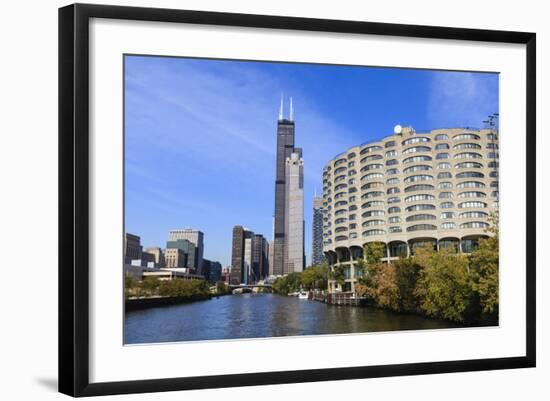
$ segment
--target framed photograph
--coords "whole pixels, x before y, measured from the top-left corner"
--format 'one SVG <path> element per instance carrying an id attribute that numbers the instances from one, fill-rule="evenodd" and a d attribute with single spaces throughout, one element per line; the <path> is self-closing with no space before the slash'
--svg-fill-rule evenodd
<path id="1" fill-rule="evenodd" d="M 161 9 L 78 4 L 59 9 L 59 255 L 59 311 L 59 391 L 74 396 L 83 396 L 535 367 L 535 81 L 535 33 Z"/>

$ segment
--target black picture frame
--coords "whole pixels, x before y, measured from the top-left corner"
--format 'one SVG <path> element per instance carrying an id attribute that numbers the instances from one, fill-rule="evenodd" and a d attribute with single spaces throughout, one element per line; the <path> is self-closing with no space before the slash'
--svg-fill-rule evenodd
<path id="1" fill-rule="evenodd" d="M 536 319 L 535 315 L 536 243 L 536 33 L 408 25 L 274 16 L 179 10 L 98 5 L 74 4 L 59 9 L 59 254 L 72 256 L 59 259 L 59 391 L 72 396 L 87 396 L 244 386 L 412 375 L 534 367 L 536 363 Z M 520 357 L 452 361 L 289 371 L 95 383 L 89 382 L 89 230 L 89 131 L 89 69 L 89 22 L 91 18 L 98 18 L 279 29 L 442 39 L 524 44 L 526 48 L 526 131 L 527 135 L 526 202 L 526 354 Z"/>

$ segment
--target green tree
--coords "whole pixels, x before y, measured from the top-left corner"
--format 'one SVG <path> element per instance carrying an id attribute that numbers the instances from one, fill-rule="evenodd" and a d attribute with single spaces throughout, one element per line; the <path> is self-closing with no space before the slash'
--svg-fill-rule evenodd
<path id="1" fill-rule="evenodd" d="M 479 247 L 470 254 L 470 265 L 472 273 L 474 277 L 474 283 L 473 287 L 479 298 L 480 307 L 483 314 L 487 315 L 494 320 L 498 320 L 499 298 L 499 225 L 498 214 L 496 213 L 490 217 L 491 225 L 487 230 L 492 236 L 486 239 L 481 239 L 479 243 Z"/>
<path id="2" fill-rule="evenodd" d="M 330 278 L 335 281 L 336 281 L 336 283 L 342 286 L 345 282 L 345 269 L 343 265 L 339 264 L 334 266 L 329 274 Z"/>
<path id="3" fill-rule="evenodd" d="M 150 296 L 157 295 L 158 293 L 158 289 L 160 285 L 160 280 L 156 277 L 146 277 L 141 284 L 141 288 L 142 288 L 144 294 Z"/>
<path id="4" fill-rule="evenodd" d="M 323 264 L 313 265 L 304 270 L 301 274 L 301 284 L 303 288 L 309 290 L 318 289 L 325 290 L 327 287 L 328 267 L 326 263 L 321 263 Z"/>
<path id="5" fill-rule="evenodd" d="M 416 264 L 412 258 L 397 259 L 393 264 L 395 265 L 395 275 L 396 285 L 398 289 L 399 297 L 398 306 L 398 311 L 416 311 L 418 308 L 418 299 L 415 293 L 415 289 L 420 270 L 420 266 Z"/>
<path id="6" fill-rule="evenodd" d="M 447 250 L 434 251 L 431 246 L 416 249 L 414 260 L 421 268 L 414 293 L 418 298 L 420 309 L 429 316 L 440 317 L 459 322 L 464 322 L 473 297 L 472 283 L 469 271 L 468 258 L 463 255 L 459 255 Z"/>

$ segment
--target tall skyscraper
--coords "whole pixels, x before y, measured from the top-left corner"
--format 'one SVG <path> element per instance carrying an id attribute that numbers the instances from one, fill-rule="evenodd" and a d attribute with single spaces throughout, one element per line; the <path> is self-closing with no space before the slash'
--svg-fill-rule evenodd
<path id="1" fill-rule="evenodd" d="M 268 253 L 269 251 L 267 242 L 263 235 L 259 234 L 254 234 L 252 238 L 252 266 L 251 275 L 254 281 L 256 282 L 265 278 L 268 276 L 269 267 L 268 266 Z"/>
<path id="2" fill-rule="evenodd" d="M 282 275 L 288 273 L 288 259 L 289 253 L 285 248 L 289 243 L 295 244 L 295 240 L 299 240 L 299 234 L 293 233 L 293 237 L 290 243 L 286 236 L 290 234 L 287 230 L 291 229 L 296 230 L 297 228 L 294 221 L 289 225 L 286 220 L 288 216 L 288 203 L 291 198 L 287 196 L 288 184 L 287 186 L 287 160 L 291 159 L 291 155 L 295 154 L 293 161 L 288 166 L 291 168 L 295 167 L 293 163 L 297 162 L 303 165 L 302 154 L 302 149 L 295 147 L 295 126 L 293 112 L 292 97 L 290 100 L 290 113 L 288 119 L 284 118 L 283 114 L 283 98 L 281 101 L 277 129 L 276 171 L 275 192 L 274 235 L 273 244 L 273 266 L 272 271 L 274 275 Z M 302 169 L 301 188 L 295 188 L 295 190 L 302 190 L 302 200 L 303 198 L 303 166 Z M 302 256 L 303 254 L 303 205 L 302 208 L 302 216 L 301 220 L 302 228 Z M 292 252 L 293 262 L 295 264 L 295 249 L 294 247 Z M 300 182 L 300 178 L 296 176 L 298 183 Z M 294 192 L 293 196 L 297 196 L 298 192 Z"/>
<path id="3" fill-rule="evenodd" d="M 323 196 L 317 196 L 313 198 L 313 207 L 312 240 L 312 258 L 311 262 L 313 266 L 314 265 L 322 263 L 324 259 L 323 248 L 323 215 L 322 211 L 323 203 Z"/>
<path id="4" fill-rule="evenodd" d="M 188 261 L 188 267 L 195 269 L 197 274 L 202 274 L 202 264 L 204 249 L 204 236 L 201 231 L 190 228 L 180 229 L 170 230 L 169 235 L 169 241 L 176 241 L 182 239 L 187 240 L 194 244 L 196 248 L 197 248 L 193 259 Z"/>
<path id="5" fill-rule="evenodd" d="M 304 200 L 303 177 L 303 160 L 300 153 L 294 152 L 286 159 L 285 192 L 285 245 L 285 259 L 284 274 L 303 271 L 305 262 L 304 247 Z"/>
<path id="6" fill-rule="evenodd" d="M 251 284 L 263 279 L 267 276 L 269 270 L 268 263 L 268 257 L 269 247 L 267 242 L 262 234 L 257 234 L 241 226 L 233 226 L 232 253 L 232 260 L 230 278 L 230 284 L 234 285 L 243 284 Z"/>

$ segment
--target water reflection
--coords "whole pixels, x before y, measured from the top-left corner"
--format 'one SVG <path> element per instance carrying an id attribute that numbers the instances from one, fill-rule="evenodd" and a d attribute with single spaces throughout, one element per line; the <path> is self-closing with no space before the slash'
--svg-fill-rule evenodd
<path id="1" fill-rule="evenodd" d="M 333 334 L 384 331 L 430 329 L 459 327 L 450 322 L 411 315 L 399 314 L 375 308 L 359 307 L 329 306 L 318 302 L 301 300 L 294 297 L 286 297 L 270 294 L 242 294 L 193 303 L 128 312 L 125 321 L 125 344 L 161 342 L 270 337 L 323 334 Z"/>

